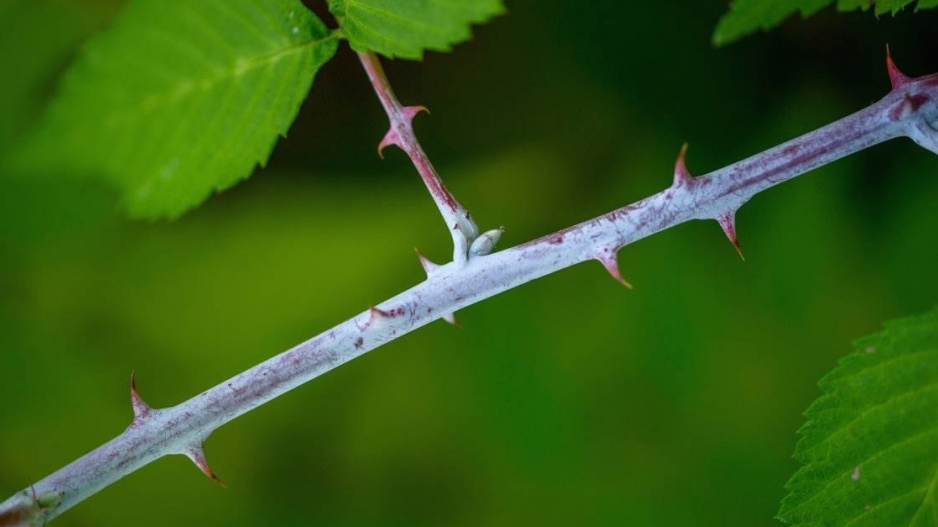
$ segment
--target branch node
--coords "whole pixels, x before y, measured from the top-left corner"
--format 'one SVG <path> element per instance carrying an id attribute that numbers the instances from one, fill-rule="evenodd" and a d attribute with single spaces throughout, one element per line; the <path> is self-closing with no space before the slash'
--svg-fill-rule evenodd
<path id="1" fill-rule="evenodd" d="M 469 256 L 481 256 L 490 254 L 497 244 L 504 232 L 504 227 L 498 227 L 500 228 L 487 231 L 476 238 L 471 244 L 469 248 Z"/>
<path id="2" fill-rule="evenodd" d="M 457 320 L 453 312 L 449 312 L 451 313 L 444 314 L 441 318 L 450 324 L 456 327 L 462 327 L 458 320 Z"/>
<path id="3" fill-rule="evenodd" d="M 468 257 L 470 242 L 467 236 L 457 222 L 451 230 L 451 234 L 454 244 L 453 261 L 455 264 L 457 269 L 461 269 L 468 261 Z"/>
<path id="4" fill-rule="evenodd" d="M 715 218 L 727 237 L 738 253 L 741 259 L 746 260 L 741 250 L 736 232 L 735 221 L 735 211 L 729 211 L 719 215 Z"/>

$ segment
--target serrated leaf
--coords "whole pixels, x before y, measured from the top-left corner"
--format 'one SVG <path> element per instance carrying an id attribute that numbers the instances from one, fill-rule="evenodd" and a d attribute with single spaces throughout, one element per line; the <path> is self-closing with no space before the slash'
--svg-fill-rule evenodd
<path id="1" fill-rule="evenodd" d="M 338 18 L 343 33 L 355 51 L 373 51 L 392 58 L 421 59 L 424 50 L 449 51 L 452 45 L 468 40 L 471 36 L 471 24 L 482 23 L 504 11 L 502 0 L 329 0 L 329 9 Z"/>
<path id="2" fill-rule="evenodd" d="M 714 45 L 724 45 L 757 31 L 771 29 L 796 13 L 800 13 L 803 17 L 807 17 L 828 6 L 836 4 L 839 11 L 866 10 L 873 6 L 877 15 L 888 13 L 895 14 L 916 1 L 914 0 L 733 0 L 728 11 L 719 21 L 713 36 Z M 938 0 L 917 0 L 916 9 L 922 9 L 938 7 Z"/>
<path id="3" fill-rule="evenodd" d="M 887 323 L 884 332 L 856 341 L 854 353 L 844 358 L 835 370 L 822 379 L 820 384 L 823 394 L 806 412 L 807 421 L 800 431 L 801 437 L 794 457 L 803 464 L 785 487 L 791 492 L 782 502 L 778 518 L 791 525 L 814 526 L 938 526 L 938 314 L 937 310 L 926 315 Z"/>
<path id="4" fill-rule="evenodd" d="M 174 217 L 202 201 L 214 191 L 222 190 L 250 175 L 256 165 L 265 163 L 279 135 L 285 134 L 309 90 L 316 71 L 334 54 L 338 38 L 297 0 L 133 0 L 109 30 L 90 41 L 65 78 L 62 88 L 38 134 L 18 160 L 19 168 L 72 173 L 90 173 L 118 184 L 123 204 L 134 217 Z"/>

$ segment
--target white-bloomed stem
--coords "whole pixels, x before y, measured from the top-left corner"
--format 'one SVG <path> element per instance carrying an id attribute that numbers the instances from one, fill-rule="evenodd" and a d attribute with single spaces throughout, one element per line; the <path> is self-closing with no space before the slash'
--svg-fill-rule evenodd
<path id="1" fill-rule="evenodd" d="M 204 463 L 204 453 L 192 451 L 218 427 L 288 391 L 379 346 L 471 304 L 585 260 L 598 259 L 616 276 L 615 253 L 620 247 L 691 219 L 724 219 L 728 211 L 735 211 L 755 194 L 812 169 L 891 138 L 908 136 L 932 151 L 938 150 L 934 125 L 938 119 L 938 75 L 909 80 L 875 104 L 823 128 L 702 177 L 688 178 L 682 171 L 683 157 L 673 186 L 642 200 L 582 223 L 516 247 L 439 266 L 423 264 L 429 277 L 423 282 L 305 342 L 270 359 L 172 408 L 142 410 L 139 394 L 134 396 L 137 419 L 121 435 L 0 504 L 0 515 L 16 513 L 33 494 L 62 496 L 56 505 L 41 512 L 48 518 L 54 517 L 113 482 L 156 459 L 169 454 L 184 454 Z"/>

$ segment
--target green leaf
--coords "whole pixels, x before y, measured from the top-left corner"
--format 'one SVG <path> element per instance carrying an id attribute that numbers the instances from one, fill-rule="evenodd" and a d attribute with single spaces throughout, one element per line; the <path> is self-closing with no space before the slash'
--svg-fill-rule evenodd
<path id="1" fill-rule="evenodd" d="M 471 24 L 484 22 L 504 11 L 501 0 L 329 0 L 329 9 L 338 18 L 343 33 L 347 38 L 352 48 L 357 51 L 374 51 L 392 58 L 421 59 L 424 50 L 449 51 L 452 45 L 471 39 Z"/>
<path id="2" fill-rule="evenodd" d="M 727 13 L 721 18 L 713 35 L 714 45 L 724 45 L 757 31 L 771 29 L 796 13 L 800 13 L 803 17 L 807 17 L 836 2 L 839 11 L 849 11 L 859 9 L 866 10 L 874 6 L 876 15 L 887 13 L 895 14 L 916 0 L 733 0 Z M 922 9 L 938 7 L 938 0 L 918 0 L 916 9 Z"/>
<path id="3" fill-rule="evenodd" d="M 133 0 L 108 31 L 91 40 L 65 78 L 61 90 L 40 130 L 17 160 L 18 169 L 50 172 L 92 174 L 116 183 L 127 211 L 138 217 L 175 217 L 204 200 L 210 193 L 224 189 L 250 175 L 256 165 L 265 163 L 279 135 L 285 134 L 308 93 L 315 73 L 336 52 L 337 36 L 297 0 Z"/>
<path id="4" fill-rule="evenodd" d="M 856 341 L 854 353 L 843 359 L 835 370 L 822 379 L 820 384 L 823 394 L 806 412 L 807 422 L 801 429 L 795 457 L 803 465 L 785 486 L 791 492 L 782 502 L 778 518 L 793 525 L 830 526 L 938 526 L 938 314 L 937 310 L 926 315 L 887 323 L 884 332 Z"/>

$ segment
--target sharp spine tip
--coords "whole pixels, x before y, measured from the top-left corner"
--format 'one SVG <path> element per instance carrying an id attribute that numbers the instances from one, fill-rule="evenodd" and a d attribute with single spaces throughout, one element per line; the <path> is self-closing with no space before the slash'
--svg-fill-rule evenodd
<path id="1" fill-rule="evenodd" d="M 421 264 L 428 278 L 437 270 L 440 266 L 428 260 L 419 250 L 420 249 L 414 248 L 415 251 Z"/>
<path id="2" fill-rule="evenodd" d="M 456 327 L 462 327 L 458 320 L 456 318 L 453 312 L 445 314 L 441 317 L 441 318 L 450 324 Z"/>
<path id="3" fill-rule="evenodd" d="M 735 212 L 728 212 L 718 216 L 716 219 L 727 237 L 736 250 L 742 260 L 746 260 L 741 249 L 736 231 L 735 222 Z"/>
<path id="4" fill-rule="evenodd" d="M 429 109 L 421 105 L 416 106 L 410 106 L 402 107 L 401 112 L 402 114 L 407 120 L 410 123 L 416 115 L 422 112 L 430 113 Z"/>
<path id="5" fill-rule="evenodd" d="M 900 89 L 910 82 L 911 79 L 903 73 L 899 69 L 895 64 L 892 58 L 889 45 L 888 44 L 886 49 L 887 57 L 887 70 L 893 90 Z"/>
<path id="6" fill-rule="evenodd" d="M 627 288 L 631 290 L 633 287 L 630 283 L 623 278 L 619 269 L 617 261 L 616 252 L 612 250 L 612 254 L 602 254 L 594 258 L 602 264 L 613 278 Z"/>
<path id="7" fill-rule="evenodd" d="M 132 371 L 130 383 L 130 391 L 132 406 L 134 414 L 134 422 L 143 419 L 151 411 L 151 407 L 141 398 L 137 390 L 135 378 L 135 371 Z"/>
<path id="8" fill-rule="evenodd" d="M 184 454 L 198 467 L 201 472 L 224 488 L 228 486 L 212 471 L 207 462 L 203 447 L 201 444 L 191 446 Z"/>
<path id="9" fill-rule="evenodd" d="M 682 147 L 675 163 L 674 174 L 674 181 L 673 186 L 678 187 L 691 182 L 693 178 L 686 167 L 686 155 L 688 148 L 688 143 L 685 142 Z"/>
<path id="10" fill-rule="evenodd" d="M 399 137 L 396 131 L 391 127 L 385 135 L 380 142 L 377 148 L 378 156 L 384 160 L 383 151 L 386 147 L 393 145 L 400 147 L 399 141 Z"/>

